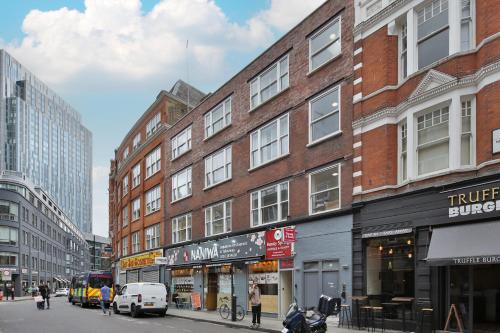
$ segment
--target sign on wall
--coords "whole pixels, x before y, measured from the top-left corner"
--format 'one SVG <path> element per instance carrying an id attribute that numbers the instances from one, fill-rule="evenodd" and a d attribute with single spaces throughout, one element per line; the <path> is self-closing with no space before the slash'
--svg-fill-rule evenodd
<path id="1" fill-rule="evenodd" d="M 483 218 L 495 216 L 500 216 L 500 185 L 496 182 L 469 187 L 447 193 L 448 205 L 448 216 L 450 220 L 457 221 L 465 219 Z"/>
<path id="2" fill-rule="evenodd" d="M 132 269 L 139 268 L 147 266 L 151 266 L 155 264 L 155 258 L 162 256 L 162 250 L 155 250 L 157 251 L 152 251 L 140 254 L 135 256 L 124 258 L 120 260 L 120 265 L 121 269 Z"/>
<path id="3" fill-rule="evenodd" d="M 295 240 L 295 229 L 288 227 L 286 228 L 280 228 L 266 231 L 266 259 L 274 259 L 287 258 L 293 256 L 293 243 Z"/>

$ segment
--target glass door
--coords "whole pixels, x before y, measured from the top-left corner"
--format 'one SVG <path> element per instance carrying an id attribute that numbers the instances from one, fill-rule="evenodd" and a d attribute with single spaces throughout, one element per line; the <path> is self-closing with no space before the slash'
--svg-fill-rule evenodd
<path id="1" fill-rule="evenodd" d="M 456 308 L 465 331 L 471 332 L 472 316 L 471 306 L 472 300 L 472 273 L 471 275 L 472 267 L 470 266 L 450 266 L 449 273 L 449 304 L 445 313 L 447 318 L 451 305 L 454 304 Z M 457 324 L 453 315 L 450 324 L 450 329 L 457 330 Z"/>

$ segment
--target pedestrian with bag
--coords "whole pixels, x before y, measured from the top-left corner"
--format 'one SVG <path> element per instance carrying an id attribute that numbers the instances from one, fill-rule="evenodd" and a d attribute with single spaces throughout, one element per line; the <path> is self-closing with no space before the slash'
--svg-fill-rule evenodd
<path id="1" fill-rule="evenodd" d="M 249 327 L 253 329 L 261 327 L 260 326 L 261 312 L 261 292 L 256 281 L 253 281 L 252 285 L 250 289 L 250 300 L 252 308 L 252 325 Z"/>
<path id="2" fill-rule="evenodd" d="M 42 297 L 43 301 L 43 308 L 45 305 L 46 302 L 47 304 L 47 309 L 49 309 L 50 304 L 48 300 L 47 299 L 47 295 L 48 291 L 43 284 L 40 284 L 38 288 L 39 292 Z"/>
<path id="3" fill-rule="evenodd" d="M 11 291 L 11 296 L 13 302 L 15 299 L 15 288 L 16 287 L 12 286 Z"/>

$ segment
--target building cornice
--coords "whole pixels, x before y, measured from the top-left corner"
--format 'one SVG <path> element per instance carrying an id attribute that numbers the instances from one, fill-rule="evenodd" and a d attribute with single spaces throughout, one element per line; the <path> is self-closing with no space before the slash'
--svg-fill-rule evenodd
<path id="1" fill-rule="evenodd" d="M 396 0 L 375 14 L 359 24 L 354 28 L 353 33 L 354 37 L 360 37 L 364 32 L 373 27 L 378 23 L 385 20 L 401 8 L 415 0 Z"/>

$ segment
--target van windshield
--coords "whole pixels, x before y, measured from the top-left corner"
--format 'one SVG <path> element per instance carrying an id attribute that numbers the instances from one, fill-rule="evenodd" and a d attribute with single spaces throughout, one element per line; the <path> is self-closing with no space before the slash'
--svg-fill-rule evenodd
<path id="1" fill-rule="evenodd" d="M 166 290 L 165 286 L 161 285 L 144 285 L 143 288 L 142 293 L 148 295 L 161 295 L 166 294 Z"/>

